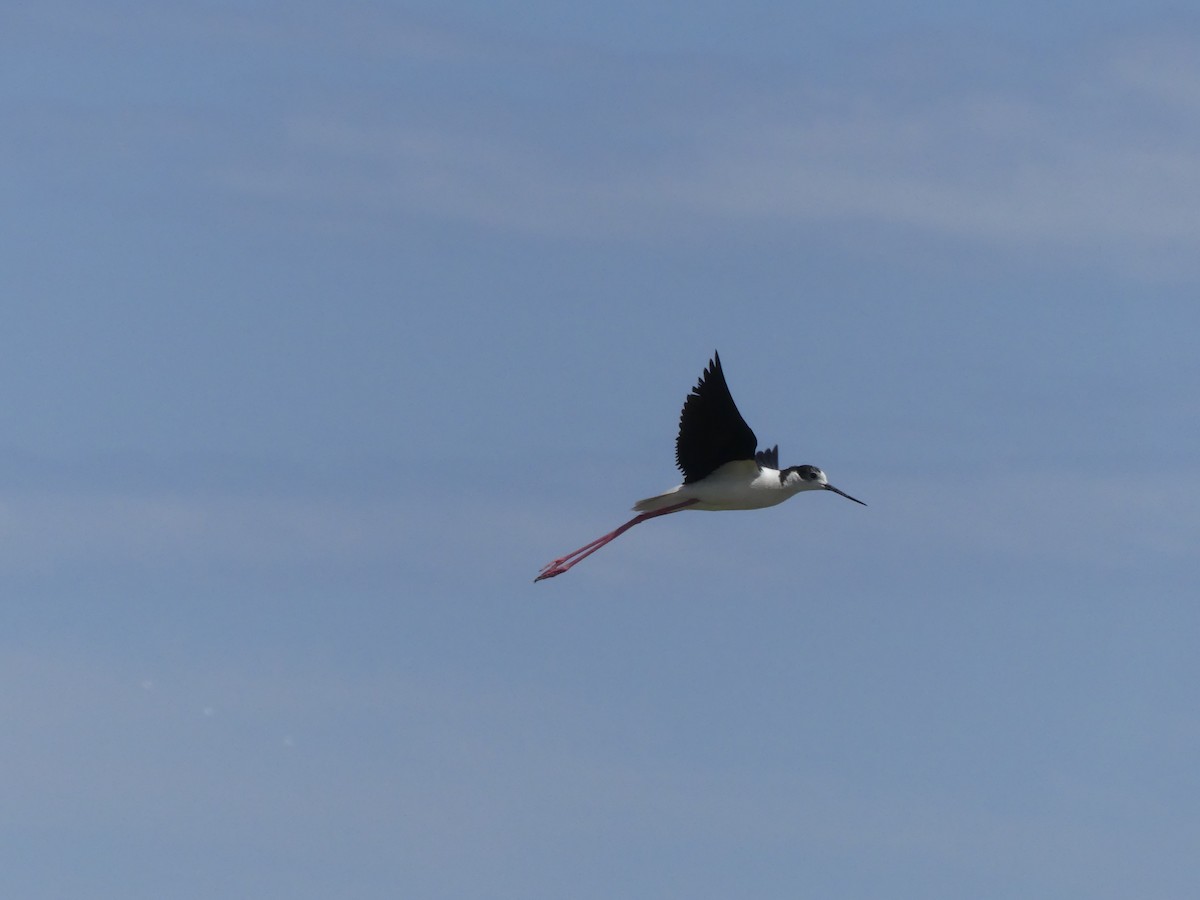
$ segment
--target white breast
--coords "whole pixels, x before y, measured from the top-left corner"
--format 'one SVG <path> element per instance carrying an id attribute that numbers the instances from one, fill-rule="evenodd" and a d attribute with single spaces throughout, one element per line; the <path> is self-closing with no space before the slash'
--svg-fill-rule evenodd
<path id="1" fill-rule="evenodd" d="M 757 463 L 748 460 L 728 463 L 718 469 L 701 481 L 681 486 L 674 495 L 680 498 L 694 498 L 700 501 L 690 508 L 701 510 L 713 510 L 759 509 L 779 504 L 797 492 L 780 484 L 779 470 L 767 468 L 759 469 Z"/>

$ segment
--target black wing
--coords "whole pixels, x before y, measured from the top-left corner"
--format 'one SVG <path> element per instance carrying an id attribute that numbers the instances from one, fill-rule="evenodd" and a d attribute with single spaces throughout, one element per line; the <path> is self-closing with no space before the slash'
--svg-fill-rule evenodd
<path id="1" fill-rule="evenodd" d="M 752 429 L 744 421 L 729 392 L 718 354 L 713 357 L 696 386 L 686 399 L 681 414 L 676 446 L 676 460 L 687 484 L 701 480 L 726 463 L 738 460 L 754 460 L 757 441 Z"/>
<path id="2" fill-rule="evenodd" d="M 766 449 L 755 454 L 755 460 L 761 468 L 779 469 L 778 458 L 778 445 L 771 448 Z"/>

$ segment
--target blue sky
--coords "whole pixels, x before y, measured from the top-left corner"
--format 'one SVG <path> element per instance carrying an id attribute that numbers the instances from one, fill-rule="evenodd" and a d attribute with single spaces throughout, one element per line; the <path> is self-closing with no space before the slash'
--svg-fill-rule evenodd
<path id="1" fill-rule="evenodd" d="M 0 856 L 9 893 L 20 897 L 825 898 L 1194 897 L 1200 887 L 1197 541 L 1200 223 L 1200 20 L 1173 4 L 605 3 L 88 3 L 48 0 L 0 16 L 4 231 L 0 425 Z M 539 566 L 625 520 L 631 502 L 676 484 L 671 447 L 679 405 L 716 347 L 745 417 L 785 464 L 816 463 L 868 509 L 823 494 L 755 513 L 678 515 L 637 528 L 563 577 L 533 586 Z"/>

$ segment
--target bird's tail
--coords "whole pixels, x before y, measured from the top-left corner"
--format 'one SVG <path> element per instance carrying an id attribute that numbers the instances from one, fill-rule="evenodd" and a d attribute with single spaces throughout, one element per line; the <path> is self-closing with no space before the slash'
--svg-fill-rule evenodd
<path id="1" fill-rule="evenodd" d="M 676 487 L 662 494 L 637 501 L 632 508 L 638 512 L 653 512 L 680 503 L 682 499 L 677 495 L 681 487 Z"/>

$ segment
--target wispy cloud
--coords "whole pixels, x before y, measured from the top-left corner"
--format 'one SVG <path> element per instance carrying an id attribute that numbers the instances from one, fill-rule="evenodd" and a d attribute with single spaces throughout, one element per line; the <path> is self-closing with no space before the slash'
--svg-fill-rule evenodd
<path id="1" fill-rule="evenodd" d="M 161 178 L 164 146 L 178 167 L 179 188 L 204 182 L 257 205 L 281 205 L 299 217 L 365 221 L 430 217 L 534 234 L 652 240 L 759 225 L 883 227 L 1024 252 L 1072 252 L 1100 265 L 1194 273 L 1200 187 L 1199 36 L 1185 31 L 1124 37 L 1064 49 L 1060 58 L 1007 58 L 998 66 L 933 46 L 893 47 L 853 68 L 817 75 L 781 64 L 753 67 L 699 56 L 685 60 L 534 43 L 442 27 L 361 7 L 335 19 L 157 12 L 147 20 L 111 20 L 68 4 L 51 17 L 63 29 L 147 49 L 165 43 L 185 53 L 262 49 L 268 62 L 233 94 L 165 112 L 150 84 L 108 99 L 96 110 L 25 111 L 36 128 L 54 122 L 61 148 L 94 147 L 97 178 L 118 155 L 139 170 L 151 162 Z M 330 80 L 311 68 L 273 70 L 269 60 L 316 52 L 346 78 Z M 283 75 L 287 92 L 270 87 Z M 131 104 L 114 117 L 111 105 Z"/>
<path id="2" fill-rule="evenodd" d="M 306 571 L 374 573 L 386 570 L 393 583 L 436 572 L 443 583 L 475 579 L 491 584 L 519 573 L 518 584 L 533 576 L 542 556 L 560 550 L 561 524 L 541 519 L 533 509 L 514 504 L 511 497 L 480 491 L 477 483 L 465 482 L 459 488 L 435 490 L 426 485 L 380 487 L 376 494 L 366 496 L 361 489 L 309 489 L 301 482 L 289 486 L 118 484 L 101 475 L 92 482 L 0 490 L 0 577 L 27 574 L 38 576 L 77 566 L 99 571 L 264 571 L 283 576 Z M 291 473 L 300 482 L 306 476 Z"/>
<path id="3" fill-rule="evenodd" d="M 954 791 L 932 779 L 882 787 L 853 765 L 731 764 L 683 746 L 664 723 L 648 718 L 634 734 L 626 707 L 580 707 L 580 697 L 542 687 L 516 691 L 408 678 L 389 672 L 354 674 L 317 667 L 224 667 L 202 660 L 176 661 L 169 671 L 138 670 L 137 663 L 39 648 L 39 653 L 0 653 L 0 673 L 12 687 L 0 700 L 10 734 L 5 746 L 9 777 L 1 787 L 4 823 L 143 841 L 152 832 L 169 846 L 234 844 L 270 858 L 300 852 L 340 871 L 361 856 L 383 855 L 392 865 L 366 868 L 377 880 L 398 866 L 406 884 L 458 885 L 460 861 L 470 859 L 472 876 L 529 883 L 528 866 L 564 880 L 630 842 L 650 848 L 690 848 L 686 864 L 663 858 L 655 869 L 680 865 L 677 877 L 699 889 L 705 849 L 746 848 L 745 853 L 886 858 L 899 855 L 921 866 L 1002 872 L 1009 883 L 1072 881 L 1110 890 L 1113 873 L 1100 863 L 1132 845 L 1140 864 L 1123 868 L 1118 878 L 1140 880 L 1165 867 L 1196 834 L 1183 806 L 1143 817 L 1147 800 L 1125 783 L 1102 795 L 1076 793 L 1065 771 L 1046 772 L 1051 802 L 1042 803 L 1029 785 L 1016 791 L 1016 803 L 981 804 L 991 786 Z M 596 747 L 597 729 L 621 735 L 619 746 Z"/>
<path id="4" fill-rule="evenodd" d="M 1085 471 L 1008 470 L 970 479 L 958 477 L 932 478 L 928 484 L 915 485 L 894 500 L 902 509 L 906 532 L 890 535 L 890 542 L 920 541 L 928 548 L 931 534 L 946 551 L 1023 562 L 1057 561 L 1064 566 L 1081 564 L 1114 571 L 1133 566 L 1149 568 L 1186 562 L 1192 552 L 1191 538 L 1200 522 L 1200 475 L 1193 471 L 1147 472 L 1134 468 Z"/>
<path id="5" fill-rule="evenodd" d="M 565 56 L 547 52 L 527 65 L 579 92 L 538 107 L 515 99 L 506 109 L 483 111 L 469 89 L 442 72 L 432 80 L 442 111 L 373 107 L 353 113 L 316 109 L 290 115 L 276 151 L 223 171 L 223 182 L 240 190 L 386 215 L 422 214 L 541 233 L 600 234 L 642 237 L 694 227 L 732 227 L 757 222 L 816 224 L 841 221 L 897 227 L 1007 247 L 1064 249 L 1103 254 L 1132 266 L 1195 249 L 1200 191 L 1200 130 L 1190 113 L 1200 92 L 1193 42 L 1176 39 L 1165 56 L 1142 38 L 1092 49 L 1036 82 L 997 79 L 931 53 L 933 72 L 899 89 L 883 75 L 846 84 L 808 84 L 786 69 L 752 77 L 694 65 L 683 72 L 658 60 L 624 59 L 621 80 L 588 62 L 579 72 Z M 512 79 L 511 62 L 497 52 L 492 76 Z M 630 100 L 624 114 L 612 109 L 622 95 Z M 486 63 L 468 74 L 487 77 Z M 606 78 L 613 94 L 600 100 Z"/>
<path id="6" fill-rule="evenodd" d="M 401 558 L 405 538 L 416 524 L 399 503 L 286 496 L 263 497 L 232 494 L 134 490 L 85 490 L 7 493 L 0 497 L 0 567 L 9 572 L 26 570 L 41 571 L 65 564 L 98 564 L 117 567 L 132 565 L 153 567 L 194 565 L 279 566 Z"/>

